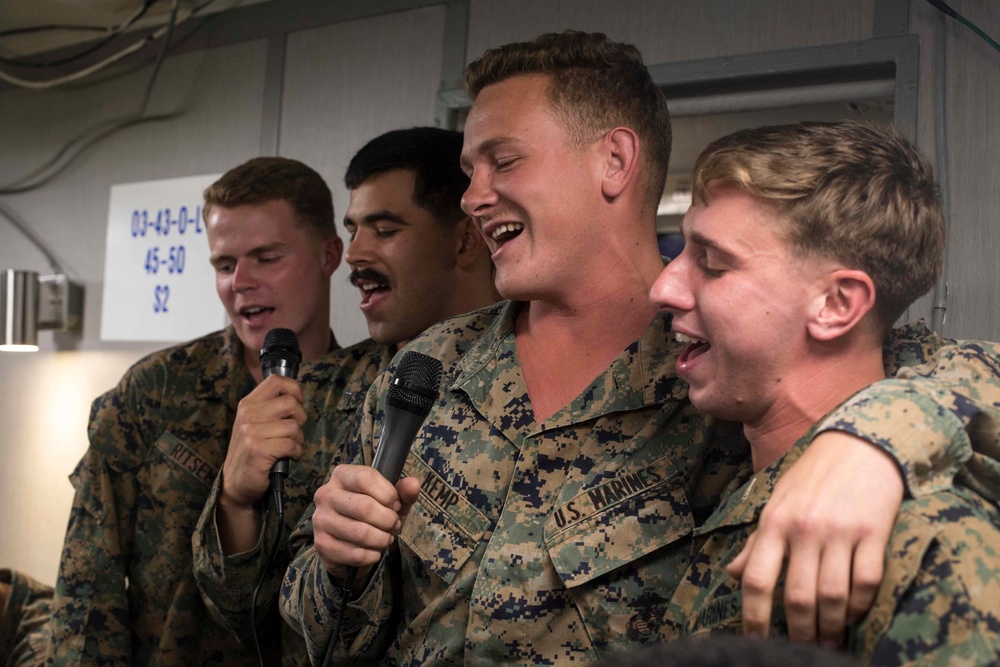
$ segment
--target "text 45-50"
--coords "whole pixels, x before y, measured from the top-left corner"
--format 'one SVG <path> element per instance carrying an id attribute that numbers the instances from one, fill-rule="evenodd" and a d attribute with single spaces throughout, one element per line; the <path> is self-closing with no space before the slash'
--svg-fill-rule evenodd
<path id="1" fill-rule="evenodd" d="M 162 267 L 170 274 L 182 274 L 184 270 L 186 258 L 185 247 L 182 245 L 166 248 L 162 248 L 155 246 L 148 249 L 145 257 L 144 268 L 147 274 L 158 274 Z"/>

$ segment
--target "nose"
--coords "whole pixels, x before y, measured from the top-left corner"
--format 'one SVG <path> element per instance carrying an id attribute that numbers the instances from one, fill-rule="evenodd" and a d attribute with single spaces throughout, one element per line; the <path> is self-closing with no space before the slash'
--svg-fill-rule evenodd
<path id="1" fill-rule="evenodd" d="M 651 287 L 648 298 L 651 304 L 659 310 L 669 312 L 675 315 L 693 309 L 695 304 L 692 286 L 692 264 L 689 260 L 686 253 L 682 252 L 676 259 L 670 261 L 664 268 Z"/>
<path id="2" fill-rule="evenodd" d="M 257 286 L 257 281 L 254 270 L 251 265 L 253 262 L 237 261 L 232 273 L 231 284 L 233 291 L 240 292 L 252 289 Z"/>
<path id="3" fill-rule="evenodd" d="M 474 217 L 482 217 L 486 211 L 497 203 L 499 198 L 492 184 L 490 174 L 485 170 L 473 170 L 468 188 L 463 195 L 461 201 L 461 208 L 468 215 Z"/>
<path id="4" fill-rule="evenodd" d="M 371 242 L 371 234 L 367 233 L 364 228 L 358 228 L 352 240 L 349 242 L 345 256 L 347 263 L 353 268 L 370 264 L 373 258 L 373 246 Z"/>

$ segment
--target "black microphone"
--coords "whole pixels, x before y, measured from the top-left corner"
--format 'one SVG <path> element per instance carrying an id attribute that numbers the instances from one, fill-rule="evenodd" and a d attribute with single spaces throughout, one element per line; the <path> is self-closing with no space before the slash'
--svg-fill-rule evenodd
<path id="1" fill-rule="evenodd" d="M 398 481 L 407 456 L 417 434 L 437 399 L 442 373 L 442 363 L 438 360 L 415 351 L 408 351 L 403 355 L 391 380 L 387 395 L 383 427 L 372 464 L 373 468 L 394 484 Z M 323 667 L 330 664 L 358 568 L 350 566 L 346 571 L 340 608 L 334 628 L 326 648 Z"/>
<path id="2" fill-rule="evenodd" d="M 373 461 L 372 466 L 393 484 L 397 481 L 416 435 L 437 399 L 442 373 L 442 363 L 436 359 L 414 351 L 407 351 L 401 359 L 388 389 L 383 427 Z"/>
<path id="3" fill-rule="evenodd" d="M 260 355 L 262 374 L 265 379 L 272 375 L 279 375 L 296 379 L 301 359 L 301 354 L 295 332 L 286 328 L 274 328 L 267 332 Z M 284 457 L 275 462 L 271 470 L 271 476 L 280 475 L 282 480 L 289 474 L 289 460 Z"/>

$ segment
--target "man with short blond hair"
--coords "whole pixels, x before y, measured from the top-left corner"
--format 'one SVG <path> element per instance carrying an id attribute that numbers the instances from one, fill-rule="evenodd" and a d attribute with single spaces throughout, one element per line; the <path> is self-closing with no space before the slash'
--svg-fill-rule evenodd
<path id="1" fill-rule="evenodd" d="M 740 630 L 742 586 L 723 569 L 744 547 L 777 480 L 805 452 L 816 424 L 832 411 L 851 413 L 863 409 L 863 400 L 851 396 L 884 378 L 883 345 L 892 323 L 910 303 L 932 287 L 942 268 L 945 226 L 931 169 L 925 158 L 890 128 L 854 122 L 776 126 L 740 131 L 713 142 L 700 155 L 694 167 L 693 205 L 683 221 L 686 248 L 662 273 L 651 290 L 652 303 L 672 315 L 672 330 L 694 340 L 680 357 L 679 373 L 688 383 L 691 402 L 709 415 L 741 422 L 751 447 L 753 465 L 732 484 L 715 513 L 694 532 L 695 556 L 671 602 L 684 634 L 699 635 Z M 994 664 L 1000 652 L 1000 508 L 958 485 L 904 500 L 885 554 L 887 571 L 872 608 L 848 633 L 848 649 L 867 664 L 915 665 Z M 1000 432 L 1000 381 L 978 376 L 980 365 L 1000 367 L 1000 346 L 985 343 L 943 353 L 938 367 L 977 392 L 977 404 L 899 384 L 881 399 L 884 420 L 911 417 L 914 431 L 967 429 L 981 437 Z M 796 611 L 777 602 L 770 632 L 785 635 Z M 951 410 L 924 414 L 912 406 L 939 400 Z M 1000 465 L 980 457 L 999 477 Z"/>

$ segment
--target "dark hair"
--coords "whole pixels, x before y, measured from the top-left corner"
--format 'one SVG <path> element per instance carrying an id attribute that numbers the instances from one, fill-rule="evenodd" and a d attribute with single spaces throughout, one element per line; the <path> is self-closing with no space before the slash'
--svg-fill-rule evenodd
<path id="1" fill-rule="evenodd" d="M 876 288 L 876 301 L 873 312 L 879 332 L 884 335 L 909 304 L 931 288 L 942 270 L 945 226 L 937 188 L 929 162 L 890 126 L 856 121 L 831 123 L 809 122 L 742 130 L 716 140 L 701 153 L 694 167 L 692 194 L 695 204 L 709 205 L 713 184 L 733 184 L 772 206 L 787 220 L 778 232 L 799 254 L 828 257 L 868 273 Z"/>
<path id="2" fill-rule="evenodd" d="M 799 667 L 861 667 L 861 663 L 848 656 L 832 652 L 816 645 L 790 641 L 779 638 L 759 640 L 731 634 L 716 633 L 704 638 L 685 638 L 629 652 L 613 654 L 598 664 L 604 667 L 780 667 L 788 665 Z"/>
<path id="3" fill-rule="evenodd" d="M 459 165 L 464 136 L 460 132 L 432 127 L 415 127 L 387 132 L 373 139 L 363 146 L 351 160 L 344 177 L 344 183 L 349 190 L 353 190 L 372 177 L 394 170 L 411 170 L 414 175 L 414 191 L 412 196 L 414 203 L 428 211 L 442 224 L 455 224 L 465 216 L 461 209 L 461 199 L 470 182 Z"/>
<path id="4" fill-rule="evenodd" d="M 328 186 L 320 175 L 308 166 L 296 160 L 278 157 L 257 157 L 229 170 L 204 191 L 203 217 L 207 220 L 212 206 L 231 208 L 240 206 L 261 204 L 279 199 L 289 203 L 299 223 L 315 231 L 324 239 L 336 235 L 332 196 Z"/>
<path id="5" fill-rule="evenodd" d="M 655 211 L 664 189 L 671 149 L 672 133 L 669 114 L 664 94 L 653 82 L 638 50 L 633 45 L 611 41 L 603 33 L 586 33 L 568 30 L 561 33 L 546 33 L 529 42 L 513 43 L 489 50 L 467 67 L 465 77 L 467 90 L 473 101 L 484 87 L 519 75 L 542 74 L 549 76 L 549 101 L 566 126 L 577 145 L 587 145 L 617 126 L 627 126 L 638 134 L 645 167 L 644 192 L 647 206 Z"/>

